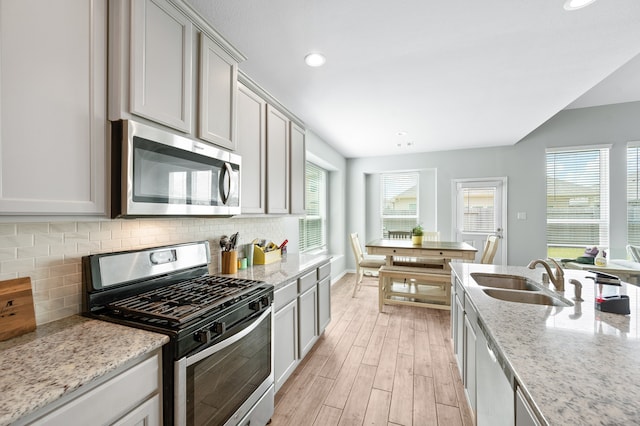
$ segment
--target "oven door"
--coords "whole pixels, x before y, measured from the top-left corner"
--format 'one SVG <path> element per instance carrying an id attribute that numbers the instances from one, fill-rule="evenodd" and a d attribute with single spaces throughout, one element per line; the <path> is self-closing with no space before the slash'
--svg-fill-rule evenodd
<path id="1" fill-rule="evenodd" d="M 243 419 L 252 418 L 251 424 L 258 423 L 266 424 L 273 413 L 273 385 L 271 340 L 272 332 L 271 306 L 240 331 L 224 340 L 190 356 L 181 359 L 175 363 L 175 388 L 174 392 L 175 424 L 188 426 L 199 425 L 236 425 Z M 254 421 L 256 415 L 260 416 L 258 421 Z"/>
<path id="2" fill-rule="evenodd" d="M 122 121 L 121 183 L 121 216 L 169 215 L 176 216 L 189 215 L 230 215 L 240 213 L 240 157 L 216 147 L 133 121 Z"/>

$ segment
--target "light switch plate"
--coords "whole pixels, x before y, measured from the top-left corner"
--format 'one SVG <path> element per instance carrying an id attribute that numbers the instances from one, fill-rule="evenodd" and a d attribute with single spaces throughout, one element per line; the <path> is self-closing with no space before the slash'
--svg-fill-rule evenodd
<path id="1" fill-rule="evenodd" d="M 517 219 L 520 220 L 526 220 L 527 217 L 526 212 L 518 212 L 517 215 Z"/>

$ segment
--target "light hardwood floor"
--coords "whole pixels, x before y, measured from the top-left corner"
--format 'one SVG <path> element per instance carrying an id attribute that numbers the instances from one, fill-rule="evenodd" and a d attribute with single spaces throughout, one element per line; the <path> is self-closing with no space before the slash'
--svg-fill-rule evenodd
<path id="1" fill-rule="evenodd" d="M 384 313 L 378 313 L 378 287 L 376 278 L 366 277 L 355 299 L 351 297 L 356 274 L 348 274 L 332 286 L 332 321 L 311 351 L 276 395 L 276 406 L 271 425 L 388 425 L 473 425 L 472 415 L 465 398 L 459 373 L 455 363 L 450 335 L 450 311 L 408 306 L 384 306 Z"/>

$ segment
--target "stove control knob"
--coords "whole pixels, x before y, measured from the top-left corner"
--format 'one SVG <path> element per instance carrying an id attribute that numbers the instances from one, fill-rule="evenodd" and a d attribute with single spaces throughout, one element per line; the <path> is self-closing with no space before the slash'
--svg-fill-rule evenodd
<path id="1" fill-rule="evenodd" d="M 218 322 L 214 323 L 212 328 L 214 332 L 220 335 L 220 334 L 224 334 L 226 331 L 226 323 L 224 322 Z"/>
<path id="2" fill-rule="evenodd" d="M 202 343 L 206 343 L 210 342 L 211 338 L 211 331 L 207 329 L 203 330 L 201 330 L 197 331 L 194 335 L 194 337 L 196 341 Z"/>
<path id="3" fill-rule="evenodd" d="M 270 298 L 267 296 L 265 296 L 261 298 L 262 305 L 265 307 L 266 307 L 270 306 L 271 302 Z"/>
<path id="4" fill-rule="evenodd" d="M 258 311 L 262 310 L 263 306 L 263 300 L 260 300 L 252 302 L 248 305 L 251 310 Z"/>

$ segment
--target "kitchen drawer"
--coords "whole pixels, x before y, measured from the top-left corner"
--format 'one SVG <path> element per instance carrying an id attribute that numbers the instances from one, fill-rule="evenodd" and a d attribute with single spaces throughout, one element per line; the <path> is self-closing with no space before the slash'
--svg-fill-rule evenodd
<path id="1" fill-rule="evenodd" d="M 285 306 L 296 298 L 298 294 L 298 287 L 296 281 L 292 281 L 276 291 L 274 294 L 274 298 L 273 307 L 275 313 L 280 309 Z"/>
<path id="2" fill-rule="evenodd" d="M 299 287 L 299 293 L 303 293 L 312 287 L 316 285 L 317 281 L 317 272 L 314 268 L 314 270 L 302 276 L 298 279 Z"/>
<path id="3" fill-rule="evenodd" d="M 331 265 L 329 261 L 328 263 L 319 267 L 318 268 L 318 281 L 320 281 L 331 274 Z"/>

